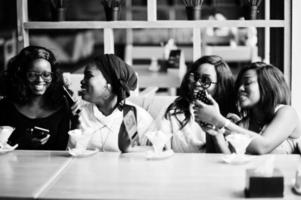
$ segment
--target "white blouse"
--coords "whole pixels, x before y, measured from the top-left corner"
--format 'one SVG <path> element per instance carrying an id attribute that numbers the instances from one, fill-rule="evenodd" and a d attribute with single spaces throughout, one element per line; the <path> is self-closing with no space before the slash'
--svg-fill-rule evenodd
<path id="1" fill-rule="evenodd" d="M 172 134 L 171 140 L 169 146 L 176 152 L 188 153 L 201 152 L 205 152 L 206 138 L 206 134 L 205 132 L 195 120 L 194 115 L 192 110 L 192 106 L 190 106 L 191 118 L 185 126 L 181 129 L 180 128 L 180 123 L 177 121 L 176 116 L 179 120 L 183 120 L 185 118 L 184 114 L 172 115 L 169 120 L 162 117 L 160 125 L 160 130 L 166 133 Z"/>
<path id="2" fill-rule="evenodd" d="M 116 109 L 108 116 L 103 115 L 93 103 L 89 103 L 82 106 L 81 110 L 80 117 L 81 126 L 83 133 L 88 141 L 87 146 L 88 149 L 93 149 L 97 148 L 101 151 L 108 151 L 115 152 L 120 151 L 118 147 L 118 138 L 120 127 L 122 123 L 123 119 L 123 112 L 118 109 Z M 153 118 L 151 116 L 147 111 L 140 107 L 136 105 L 129 103 L 131 105 L 135 106 L 137 111 L 137 127 L 139 138 L 139 142 L 144 144 L 146 141 L 145 133 L 146 133 L 153 122 Z M 69 147 L 74 147 L 73 141 L 69 140 Z"/>

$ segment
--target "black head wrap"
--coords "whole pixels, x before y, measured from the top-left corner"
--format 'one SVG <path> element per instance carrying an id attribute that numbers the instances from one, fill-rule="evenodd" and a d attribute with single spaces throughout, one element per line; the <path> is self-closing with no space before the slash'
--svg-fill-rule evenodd
<path id="1" fill-rule="evenodd" d="M 95 58 L 95 63 L 98 68 L 102 73 L 107 82 L 111 84 L 112 86 L 113 93 L 117 94 L 119 104 L 126 98 L 130 95 L 130 90 L 135 90 L 137 86 L 137 77 L 135 71 L 127 64 L 120 58 L 113 54 L 105 54 Z"/>

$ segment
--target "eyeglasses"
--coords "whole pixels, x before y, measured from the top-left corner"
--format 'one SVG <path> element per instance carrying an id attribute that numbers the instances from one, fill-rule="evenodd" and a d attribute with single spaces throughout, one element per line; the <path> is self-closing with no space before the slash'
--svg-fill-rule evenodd
<path id="1" fill-rule="evenodd" d="M 200 84 L 200 88 L 201 87 L 204 89 L 208 89 L 211 85 L 212 84 L 217 84 L 217 82 L 212 82 L 210 78 L 207 76 L 201 76 L 197 74 L 194 74 L 194 78 L 195 82 L 196 82 Z"/>
<path id="2" fill-rule="evenodd" d="M 26 71 L 26 76 L 28 80 L 28 81 L 32 82 L 35 81 L 41 77 L 44 81 L 49 82 L 52 80 L 52 72 L 45 72 L 47 71 L 42 72 L 28 71 L 27 73 Z"/>

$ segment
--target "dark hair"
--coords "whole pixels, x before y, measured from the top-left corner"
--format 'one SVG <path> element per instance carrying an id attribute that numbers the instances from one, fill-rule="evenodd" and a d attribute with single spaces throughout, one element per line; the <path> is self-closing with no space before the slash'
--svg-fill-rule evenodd
<path id="1" fill-rule="evenodd" d="M 213 97 L 219 105 L 221 113 L 225 115 L 230 112 L 235 112 L 234 89 L 234 79 L 231 71 L 229 67 L 225 61 L 219 56 L 213 55 L 209 56 L 204 56 L 200 58 L 193 63 L 192 64 L 187 72 L 184 76 L 179 90 L 179 96 L 167 109 L 165 116 L 166 119 L 170 115 L 176 115 L 182 112 L 185 116 L 185 119 L 182 121 L 177 119 L 181 125 L 181 129 L 187 124 L 191 117 L 191 114 L 189 110 L 189 106 L 193 99 L 192 95 L 193 85 L 194 84 L 190 77 L 190 73 L 195 73 L 198 69 L 200 65 L 207 63 L 214 66 L 217 74 L 217 85 L 215 93 Z"/>
<path id="2" fill-rule="evenodd" d="M 14 57 L 8 62 L 7 69 L 2 75 L 1 79 L 1 83 L 4 84 L 2 91 L 3 95 L 10 100 L 18 104 L 24 105 L 30 101 L 30 90 L 28 86 L 28 82 L 26 78 L 26 73 L 31 66 L 33 62 L 38 59 L 45 59 L 50 63 L 52 72 L 52 80 L 45 94 L 46 105 L 52 108 L 54 108 L 60 105 L 64 99 L 62 91 L 63 81 L 62 74 L 58 71 L 57 67 L 57 63 L 54 54 L 49 50 L 43 47 L 35 46 L 29 46 L 22 49 L 19 54 Z"/>
<path id="3" fill-rule="evenodd" d="M 257 105 L 260 110 L 264 113 L 264 124 L 268 123 L 273 119 L 276 106 L 280 104 L 284 104 L 286 105 L 290 104 L 291 98 L 290 91 L 288 86 L 285 80 L 282 72 L 276 67 L 272 65 L 261 62 L 254 62 L 256 63 L 251 63 L 251 65 L 242 69 L 239 74 L 236 81 L 235 86 L 236 97 L 238 97 L 238 90 L 242 83 L 242 79 L 244 74 L 249 70 L 254 70 L 257 75 L 257 79 L 259 87 L 260 95 L 260 99 Z M 249 110 L 241 110 L 241 114 L 246 118 L 249 114 Z"/>

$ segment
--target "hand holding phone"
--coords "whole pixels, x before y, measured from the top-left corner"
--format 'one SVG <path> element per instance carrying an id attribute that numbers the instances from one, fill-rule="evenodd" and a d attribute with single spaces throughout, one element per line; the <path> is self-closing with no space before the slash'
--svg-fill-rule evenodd
<path id="1" fill-rule="evenodd" d="M 67 89 L 64 85 L 63 88 L 64 94 L 71 107 L 72 112 L 74 116 L 78 115 L 81 111 L 80 109 L 80 105 L 78 99 L 75 98 L 77 97 L 72 96 L 74 95 L 70 93 L 73 91 Z"/>
<path id="2" fill-rule="evenodd" d="M 206 104 L 211 104 L 211 102 L 207 96 L 206 91 L 204 90 L 199 90 L 195 92 L 194 95 L 193 99 L 195 100 L 199 100 L 205 103 Z"/>
<path id="3" fill-rule="evenodd" d="M 193 98 L 195 100 L 199 100 L 205 103 L 206 104 L 211 104 L 211 102 L 207 96 L 206 91 L 204 90 L 199 90 L 195 92 L 194 91 Z M 208 123 L 201 121 L 199 121 L 200 126 L 203 127 L 211 127 L 212 125 Z"/>
<path id="4" fill-rule="evenodd" d="M 50 131 L 47 129 L 42 128 L 37 126 L 36 126 L 32 128 L 28 130 L 27 130 L 30 135 L 31 139 L 31 143 L 34 148 L 35 146 L 35 148 L 40 146 L 46 144 L 50 137 Z"/>
<path id="5" fill-rule="evenodd" d="M 31 134 L 32 138 L 42 139 L 46 137 L 48 134 L 49 136 L 49 132 L 51 132 L 47 129 L 42 128 L 37 126 L 35 126 L 35 127 L 31 129 Z"/>
<path id="6" fill-rule="evenodd" d="M 76 102 L 76 101 L 72 95 L 70 90 L 68 90 L 64 85 L 63 88 L 64 94 L 68 101 L 70 105 L 74 105 Z"/>

